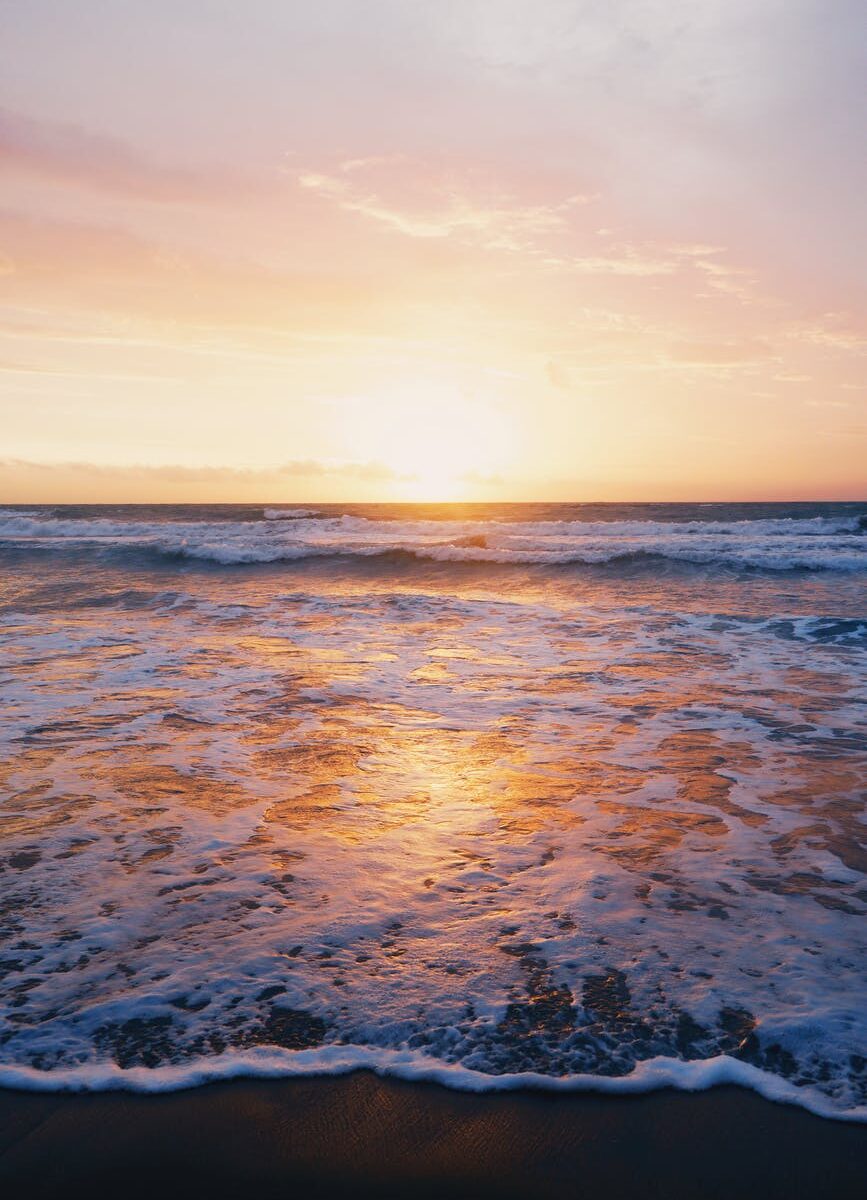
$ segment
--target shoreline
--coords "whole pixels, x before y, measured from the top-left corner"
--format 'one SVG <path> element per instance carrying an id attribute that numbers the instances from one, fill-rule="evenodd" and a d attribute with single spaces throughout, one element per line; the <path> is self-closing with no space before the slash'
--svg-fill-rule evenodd
<path id="1" fill-rule="evenodd" d="M 820 1117 L 730 1084 L 699 1093 L 668 1089 L 633 1095 L 526 1091 L 464 1092 L 428 1082 L 409 1082 L 361 1071 L 346 1075 L 263 1080 L 242 1079 L 160 1094 L 126 1092 L 52 1093 L 0 1089 L 0 1184 L 10 1196 L 108 1195 L 218 1198 L 241 1196 L 386 1196 L 515 1197 L 534 1194 L 547 1196 L 664 1197 L 668 1200 L 761 1196 L 766 1199 L 826 1196 L 841 1200 L 862 1195 L 867 1167 L 867 1126 Z"/>
<path id="2" fill-rule="evenodd" d="M 272 1081 L 343 1077 L 361 1072 L 410 1084 L 431 1085 L 474 1094 L 519 1092 L 624 1097 L 674 1090 L 694 1094 L 729 1085 L 751 1091 L 770 1102 L 795 1106 L 823 1119 L 867 1125 L 867 1105 L 839 1109 L 814 1089 L 796 1086 L 783 1077 L 727 1054 L 705 1059 L 654 1058 L 639 1061 L 627 1075 L 549 1075 L 529 1071 L 491 1075 L 457 1064 L 384 1048 L 360 1047 L 329 1044 L 295 1051 L 275 1046 L 232 1051 L 178 1065 L 120 1067 L 112 1061 L 47 1071 L 25 1066 L 0 1066 L 0 1093 L 20 1091 L 53 1094 L 78 1094 L 112 1092 L 159 1095 L 240 1081 Z"/>

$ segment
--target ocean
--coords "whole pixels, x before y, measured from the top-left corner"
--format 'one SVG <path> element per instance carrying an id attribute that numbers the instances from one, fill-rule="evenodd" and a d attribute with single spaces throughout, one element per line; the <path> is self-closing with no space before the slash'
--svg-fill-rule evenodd
<path id="1" fill-rule="evenodd" d="M 526 1086 L 627 1091 L 736 1082 L 827 1116 L 867 1120 L 867 680 L 867 504 L 76 506 L 0 507 L 0 1086 L 169 1089 L 232 1076 L 338 1073 L 358 1067 L 478 1089 Z"/>

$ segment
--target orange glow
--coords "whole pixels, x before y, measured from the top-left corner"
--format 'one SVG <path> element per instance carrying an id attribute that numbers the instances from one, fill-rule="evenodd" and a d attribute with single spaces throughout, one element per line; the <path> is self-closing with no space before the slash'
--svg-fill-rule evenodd
<path id="1" fill-rule="evenodd" d="M 678 18 L 679 5 L 630 6 L 628 37 L 603 6 L 567 22 L 554 15 L 562 6 L 510 5 L 509 19 L 440 13 L 438 6 L 400 5 L 372 29 L 348 5 L 343 20 L 358 36 L 337 44 L 307 6 L 268 5 L 242 36 L 229 14 L 197 25 L 195 62 L 166 52 L 175 35 L 173 7 L 157 0 L 145 16 L 101 14 L 98 30 L 18 15 L 0 38 L 0 65 L 12 96 L 0 116 L 4 202 L 0 220 L 0 373 L 4 390 L 0 501 L 274 501 L 857 498 L 864 493 L 867 318 L 863 294 L 861 186 L 844 186 L 859 146 L 845 140 L 858 103 L 823 84 L 834 68 L 803 15 L 788 18 L 793 46 L 802 22 L 805 57 L 795 73 L 764 6 L 745 6 L 746 36 L 726 3 Z M 773 162 L 756 135 L 778 120 Z M 117 42 L 141 46 L 134 64 L 112 51 Z"/>

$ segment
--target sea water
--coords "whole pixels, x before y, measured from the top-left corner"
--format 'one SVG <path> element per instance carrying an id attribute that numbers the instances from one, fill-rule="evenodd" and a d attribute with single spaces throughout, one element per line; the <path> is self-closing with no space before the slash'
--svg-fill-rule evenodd
<path id="1" fill-rule="evenodd" d="M 751 505 L 220 506 L 0 508 L 0 1085 L 32 1087 L 175 1087 L 230 1075 L 335 1072 L 361 1066 L 483 1089 L 521 1084 L 631 1090 L 666 1084 L 693 1088 L 731 1079 L 829 1115 L 867 1119 L 867 686 L 867 504 Z"/>

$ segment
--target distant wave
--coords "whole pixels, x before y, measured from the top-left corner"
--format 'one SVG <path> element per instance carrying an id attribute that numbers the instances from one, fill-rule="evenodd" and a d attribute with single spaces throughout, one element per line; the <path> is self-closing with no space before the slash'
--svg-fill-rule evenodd
<path id="1" fill-rule="evenodd" d="M 106 516 L 68 518 L 19 511 L 0 514 L 0 544 L 39 547 L 76 546 L 83 549 L 128 550 L 231 566 L 336 558 L 391 559 L 456 563 L 564 566 L 668 562 L 762 571 L 867 571 L 867 543 L 859 516 L 665 522 L 648 520 L 582 521 L 573 520 L 515 521 L 382 520 L 360 515 L 325 515 L 309 508 L 264 509 L 264 520 L 119 520 Z"/>
<path id="2" fill-rule="evenodd" d="M 263 516 L 265 520 L 299 520 L 307 518 L 315 518 L 318 514 L 317 510 L 302 508 L 289 508 L 285 509 L 277 508 L 265 508 L 263 511 Z"/>

